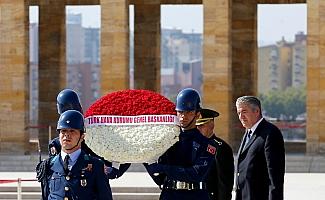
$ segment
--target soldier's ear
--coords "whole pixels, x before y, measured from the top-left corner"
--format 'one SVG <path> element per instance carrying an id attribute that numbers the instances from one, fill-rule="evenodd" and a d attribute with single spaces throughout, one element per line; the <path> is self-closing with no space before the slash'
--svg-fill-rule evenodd
<path id="1" fill-rule="evenodd" d="M 82 133 L 81 136 L 81 140 L 83 141 L 85 137 L 85 133 Z"/>

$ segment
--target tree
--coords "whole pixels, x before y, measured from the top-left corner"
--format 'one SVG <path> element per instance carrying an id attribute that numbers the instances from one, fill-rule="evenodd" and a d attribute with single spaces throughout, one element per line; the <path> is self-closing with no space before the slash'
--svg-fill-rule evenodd
<path id="1" fill-rule="evenodd" d="M 299 88 L 295 88 L 291 87 L 283 91 L 281 90 L 273 90 L 266 94 L 262 94 L 261 93 L 260 98 L 262 102 L 262 107 L 266 114 L 268 116 L 276 118 L 281 118 L 279 117 L 284 116 L 288 119 L 295 119 L 298 115 L 306 112 L 306 91 L 304 87 Z"/>

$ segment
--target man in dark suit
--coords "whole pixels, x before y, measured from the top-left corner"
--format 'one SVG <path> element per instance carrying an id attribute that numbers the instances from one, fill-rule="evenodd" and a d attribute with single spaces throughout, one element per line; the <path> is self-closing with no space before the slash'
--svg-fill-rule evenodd
<path id="1" fill-rule="evenodd" d="M 209 192 L 211 200 L 232 200 L 232 192 L 234 180 L 234 162 L 233 153 L 230 145 L 220 138 L 215 135 L 214 130 L 214 118 L 218 117 L 219 113 L 213 110 L 207 109 L 201 109 L 200 113 L 202 117 L 196 120 L 196 124 L 197 128 L 203 135 L 211 140 L 216 148 L 215 161 L 209 170 L 208 178 L 207 183 L 207 188 Z"/>
<path id="2" fill-rule="evenodd" d="M 239 119 L 246 130 L 240 146 L 237 158 L 236 172 L 236 200 L 283 200 L 283 190 L 285 167 L 285 153 L 283 137 L 281 132 L 276 126 L 265 120 L 262 116 L 261 104 L 258 98 L 251 96 L 242 96 L 237 99 L 236 104 L 237 112 Z"/>

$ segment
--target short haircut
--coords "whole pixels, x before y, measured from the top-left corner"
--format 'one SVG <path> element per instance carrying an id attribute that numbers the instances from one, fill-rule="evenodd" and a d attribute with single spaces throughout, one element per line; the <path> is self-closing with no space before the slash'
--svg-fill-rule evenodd
<path id="1" fill-rule="evenodd" d="M 255 110 L 259 109 L 262 116 L 262 114 L 261 103 L 259 99 L 257 97 L 253 96 L 242 96 L 238 98 L 237 98 L 236 102 L 236 106 L 240 105 L 241 104 L 247 105 L 254 110 Z"/>

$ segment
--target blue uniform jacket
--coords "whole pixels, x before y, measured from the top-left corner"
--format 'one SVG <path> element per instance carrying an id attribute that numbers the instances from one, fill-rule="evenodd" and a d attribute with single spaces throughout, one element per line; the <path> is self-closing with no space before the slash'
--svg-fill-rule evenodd
<path id="1" fill-rule="evenodd" d="M 209 140 L 202 135 L 197 129 L 192 129 L 190 130 L 182 131 L 179 137 L 179 141 L 174 145 L 164 154 L 159 159 L 158 164 L 153 164 L 146 166 L 147 170 L 155 182 L 161 187 L 167 179 L 170 180 L 194 183 L 206 182 L 208 171 L 214 161 L 215 147 L 211 145 Z M 184 199 L 188 200 L 195 199 L 209 199 L 209 194 L 207 190 L 176 190 L 163 188 L 160 199 L 175 199 L 179 200 Z"/>
<path id="2" fill-rule="evenodd" d="M 88 155 L 81 151 L 81 153 L 77 160 L 77 161 L 68 174 L 65 174 L 63 166 L 63 162 L 61 158 L 60 154 L 54 157 L 51 164 L 51 170 L 52 174 L 48 175 L 48 182 L 49 192 L 48 199 L 59 200 L 67 198 L 73 200 L 77 199 L 80 200 L 112 200 L 112 196 L 111 189 L 109 185 L 108 180 L 104 173 L 104 164 L 99 160 Z"/>
<path id="3" fill-rule="evenodd" d="M 130 166 L 131 165 L 130 163 L 122 164 L 120 165 L 118 169 L 113 167 L 112 166 L 112 162 L 105 160 L 105 158 L 98 155 L 94 152 L 93 152 L 91 148 L 88 147 L 84 140 L 81 143 L 81 149 L 87 154 L 94 157 L 99 159 L 103 161 L 106 166 L 110 169 L 108 174 L 107 175 L 108 178 L 110 179 L 114 179 L 118 178 L 124 174 Z M 55 147 L 57 153 L 61 151 L 61 145 L 59 139 L 59 137 L 57 137 L 50 141 L 49 146 L 49 155 L 50 157 L 54 155 L 51 154 L 51 147 Z"/>

